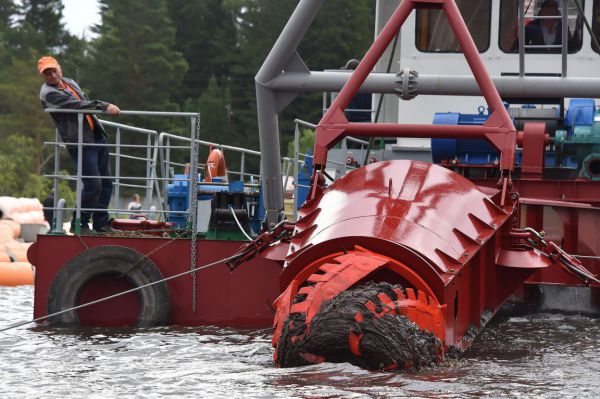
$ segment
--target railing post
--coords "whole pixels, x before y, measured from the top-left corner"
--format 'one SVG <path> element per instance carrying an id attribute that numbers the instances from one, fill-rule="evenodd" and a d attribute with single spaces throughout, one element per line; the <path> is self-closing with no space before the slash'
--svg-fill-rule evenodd
<path id="1" fill-rule="evenodd" d="M 243 150 L 241 153 L 241 158 L 240 163 L 241 161 L 240 172 L 240 179 L 245 185 L 245 153 Z"/>
<path id="2" fill-rule="evenodd" d="M 361 166 L 365 166 L 369 164 L 369 160 L 368 157 L 370 157 L 370 151 L 367 155 L 365 152 L 365 148 L 363 144 L 361 142 L 360 147 L 360 155 L 361 153 L 360 159 L 364 160 Z M 370 150 L 370 148 L 368 149 Z"/>
<path id="3" fill-rule="evenodd" d="M 292 160 L 284 159 L 285 172 L 285 176 L 283 185 L 284 195 L 284 205 L 285 203 L 285 195 L 289 179 L 290 169 L 292 165 L 291 164 Z M 282 165 L 282 170 L 284 169 Z"/>
<path id="4" fill-rule="evenodd" d="M 342 159 L 341 164 L 342 162 L 341 169 L 341 176 L 342 176 L 346 175 L 347 171 L 347 163 L 346 159 Z M 344 138 L 341 144 L 342 154 L 346 154 L 346 158 L 348 153 L 347 148 L 347 140 L 348 139 Z M 361 146 L 361 158 L 365 156 L 362 152 L 362 144 Z"/>
<path id="5" fill-rule="evenodd" d="M 518 7 L 518 21 L 519 27 L 518 25 L 519 45 L 519 76 L 524 78 L 525 74 L 525 58 L 524 60 L 525 52 L 525 36 L 524 13 L 524 0 L 519 0 Z"/>
<path id="6" fill-rule="evenodd" d="M 562 62 L 561 77 L 566 79 L 567 75 L 567 66 L 568 44 L 569 46 L 568 39 L 568 0 L 562 0 L 562 14 L 561 23 L 562 27 L 561 31 L 562 39 L 562 46 L 561 50 Z"/>
<path id="7" fill-rule="evenodd" d="M 165 144 L 166 150 L 164 147 L 163 149 L 165 152 L 163 165 L 165 172 L 162 177 L 169 178 L 170 176 L 170 164 L 171 160 L 170 155 L 170 139 L 168 136 Z M 167 209 L 170 209 L 168 202 L 168 180 L 163 180 L 163 198 L 167 201 L 166 206 Z"/>
<path id="8" fill-rule="evenodd" d="M 151 164 L 152 156 L 152 139 L 151 134 L 147 134 L 146 162 L 146 193 L 144 203 L 144 209 L 148 210 L 150 208 L 150 204 L 152 200 L 152 185 L 153 183 L 151 179 L 152 173 L 152 162 Z"/>
<path id="9" fill-rule="evenodd" d="M 154 137 L 154 149 L 152 157 L 152 164 L 153 190 L 156 190 L 157 200 L 158 206 L 160 211 L 164 210 L 163 205 L 161 193 L 161 188 L 157 176 L 157 170 L 156 172 L 158 155 L 159 147 L 158 149 L 159 143 L 159 137 L 158 132 L 154 132 L 157 134 Z M 153 206 L 151 201 L 148 210 Z M 152 215 L 149 212 L 149 218 L 153 219 Z M 153 200 L 154 191 L 152 191 L 152 198 Z M 161 215 L 165 216 L 161 212 L 160 216 Z"/>
<path id="10" fill-rule="evenodd" d="M 59 228 L 53 229 L 52 228 L 51 233 L 59 233 L 64 234 L 64 230 L 62 226 L 63 226 L 66 212 L 65 212 L 64 208 L 66 207 L 66 200 L 64 199 L 59 199 L 59 200 L 55 207 L 54 214 L 54 218 L 56 221 L 56 226 L 60 226 Z"/>
<path id="11" fill-rule="evenodd" d="M 116 131 L 115 146 L 115 184 L 114 182 L 115 187 L 115 191 L 114 195 L 117 202 L 120 198 L 120 161 L 121 137 L 121 133 L 120 128 L 117 127 Z M 120 208 L 120 203 L 119 206 Z"/>
<path id="12" fill-rule="evenodd" d="M 55 131 L 54 166 L 54 174 L 55 176 L 53 180 L 54 193 L 53 198 L 53 208 L 54 208 L 52 213 L 53 217 L 51 223 L 51 231 L 59 231 L 58 221 L 57 216 L 58 210 L 57 210 L 60 193 L 60 180 L 59 176 L 60 170 L 60 155 L 59 132 L 57 128 Z M 62 231 L 62 226 L 60 226 L 60 231 Z"/>
<path id="13" fill-rule="evenodd" d="M 78 131 L 77 154 L 77 163 L 76 198 L 75 227 L 75 233 L 80 236 L 81 230 L 81 208 L 83 183 L 82 178 L 82 167 L 83 135 L 83 119 L 84 115 L 81 112 L 77 114 L 78 116 Z"/>

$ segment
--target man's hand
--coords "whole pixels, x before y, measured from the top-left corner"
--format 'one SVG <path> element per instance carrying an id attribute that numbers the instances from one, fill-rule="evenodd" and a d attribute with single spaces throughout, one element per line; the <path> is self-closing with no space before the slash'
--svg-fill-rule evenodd
<path id="1" fill-rule="evenodd" d="M 109 115 L 114 116 L 116 116 L 120 114 L 120 108 L 113 104 L 109 104 L 106 109 L 106 113 Z"/>

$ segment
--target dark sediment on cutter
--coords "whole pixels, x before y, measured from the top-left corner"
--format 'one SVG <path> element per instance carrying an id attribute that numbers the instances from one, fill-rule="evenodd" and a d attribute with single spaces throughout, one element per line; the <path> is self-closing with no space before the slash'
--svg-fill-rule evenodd
<path id="1" fill-rule="evenodd" d="M 376 305 L 376 311 L 380 312 L 384 306 L 378 298 L 377 294 L 384 293 L 394 301 L 398 299 L 393 289 L 402 287 L 385 283 L 370 283 L 344 291 L 324 304 L 312 320 L 308 334 L 304 335 L 307 329 L 304 313 L 291 314 L 286 321 L 278 343 L 277 358 L 278 366 L 291 367 L 310 364 L 325 360 L 329 362 L 348 362 L 369 370 L 396 369 L 410 369 L 417 370 L 437 364 L 437 351 L 441 344 L 435 336 L 428 332 L 420 330 L 418 326 L 403 315 L 388 313 L 379 318 L 364 306 L 369 301 Z M 360 355 L 353 353 L 349 345 L 349 335 L 351 331 L 361 336 L 359 345 Z M 365 318 L 359 322 L 354 319 L 357 313 L 361 313 Z"/>

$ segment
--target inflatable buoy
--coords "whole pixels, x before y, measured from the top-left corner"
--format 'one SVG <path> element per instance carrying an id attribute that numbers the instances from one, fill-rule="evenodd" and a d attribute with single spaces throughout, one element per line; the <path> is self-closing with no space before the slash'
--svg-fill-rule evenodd
<path id="1" fill-rule="evenodd" d="M 135 288 L 163 279 L 162 274 L 155 264 L 138 251 L 129 248 L 118 246 L 100 246 L 88 249 L 70 260 L 60 271 L 54 279 L 50 287 L 48 295 L 47 313 L 51 314 L 74 307 L 81 304 L 79 296 L 83 289 L 95 279 L 111 276 L 116 278 L 121 277 Z M 138 290 L 139 300 L 139 311 L 135 327 L 144 327 L 164 325 L 168 322 L 170 307 L 169 293 L 166 281 Z M 63 313 L 49 319 L 50 323 L 61 325 L 76 325 L 80 324 L 79 316 L 77 310 Z"/>
<path id="2" fill-rule="evenodd" d="M 5 243 L 11 241 L 19 237 L 20 233 L 20 224 L 12 220 L 2 219 L 0 222 L 0 243 Z"/>
<path id="3" fill-rule="evenodd" d="M 210 152 L 206 163 L 205 174 L 205 182 L 212 182 L 214 178 L 221 177 L 226 180 L 227 172 L 225 160 L 224 155 L 220 149 L 215 149 Z"/>
<path id="4" fill-rule="evenodd" d="M 17 222 L 7 219 L 2 219 L 0 222 L 0 286 L 33 285 L 34 277 L 34 273 L 31 264 L 27 263 L 27 250 L 30 244 L 23 243 L 16 240 L 20 233 L 20 226 Z"/>
<path id="5" fill-rule="evenodd" d="M 0 262 L 0 286 L 33 285 L 34 275 L 31 264 L 24 262 Z M 3 256 L 0 252 L 0 258 Z"/>
<path id="6" fill-rule="evenodd" d="M 0 244 L 0 247 L 4 247 L 2 252 L 6 252 L 13 261 L 18 262 L 28 262 L 27 255 L 27 251 L 30 245 L 29 243 L 24 243 L 16 241 L 11 241 L 6 243 Z"/>
<path id="7" fill-rule="evenodd" d="M 9 218 L 20 224 L 41 224 L 45 223 L 43 213 L 43 206 L 37 198 L 19 198 L 0 196 L 0 218 Z"/>

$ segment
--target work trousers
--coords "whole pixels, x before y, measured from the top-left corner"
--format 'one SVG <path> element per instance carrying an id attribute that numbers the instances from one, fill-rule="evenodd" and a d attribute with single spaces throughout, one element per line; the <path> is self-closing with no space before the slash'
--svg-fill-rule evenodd
<path id="1" fill-rule="evenodd" d="M 100 177 L 111 177 L 111 172 L 109 156 L 109 147 L 101 146 L 84 146 L 82 150 L 82 176 L 92 176 L 87 178 L 83 178 L 83 187 L 81 197 L 81 225 L 87 227 L 91 219 L 93 222 L 93 228 L 97 230 L 108 224 L 109 220 L 109 216 L 107 211 L 88 211 L 84 209 L 108 209 L 112 193 L 112 179 L 101 179 Z M 78 150 L 76 146 L 68 146 L 68 151 L 77 166 L 77 160 Z M 106 137 L 97 135 L 96 140 L 96 144 L 107 144 Z M 73 229 L 76 223 L 75 212 L 71 225 Z"/>

